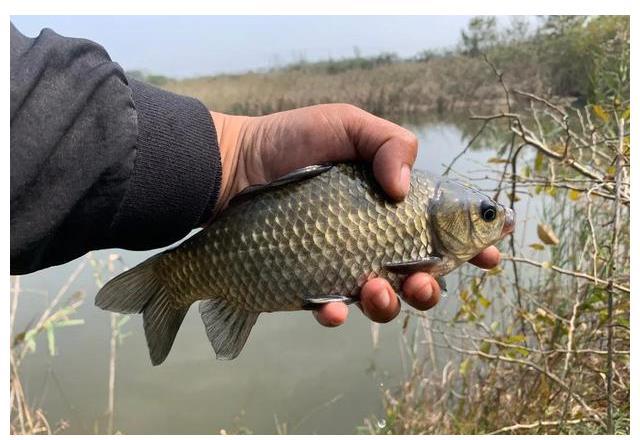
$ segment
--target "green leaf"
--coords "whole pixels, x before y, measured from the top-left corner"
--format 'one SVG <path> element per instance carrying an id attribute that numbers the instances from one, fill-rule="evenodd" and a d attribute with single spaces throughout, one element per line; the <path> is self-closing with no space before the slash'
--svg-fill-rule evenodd
<path id="1" fill-rule="evenodd" d="M 541 172 L 543 168 L 543 164 L 544 156 L 540 151 L 538 151 L 535 158 L 534 165 L 534 169 L 537 173 Z"/>
<path id="2" fill-rule="evenodd" d="M 509 163 L 509 160 L 497 157 L 493 157 L 489 159 L 488 158 L 487 163 L 494 164 L 500 164 Z"/>
<path id="3" fill-rule="evenodd" d="M 491 343 L 487 341 L 485 341 L 480 345 L 479 350 L 481 352 L 489 354 L 491 347 Z"/>
<path id="4" fill-rule="evenodd" d="M 630 326 L 630 324 L 629 320 L 623 317 L 620 317 L 616 319 L 617 324 L 622 325 L 628 327 Z"/>
<path id="5" fill-rule="evenodd" d="M 491 301 L 489 300 L 485 297 L 481 295 L 479 295 L 478 298 L 479 303 L 486 309 L 487 308 L 491 305 Z"/>
<path id="6" fill-rule="evenodd" d="M 524 357 L 526 357 L 529 353 L 529 352 L 526 348 L 522 347 L 514 347 L 509 350 L 509 352 L 508 356 L 512 358 L 516 358 L 518 354 Z"/>
<path id="7" fill-rule="evenodd" d="M 461 376 L 466 376 L 469 372 L 471 368 L 471 358 L 467 358 L 460 363 L 459 371 Z"/>
<path id="8" fill-rule="evenodd" d="M 55 356 L 56 351 L 55 348 L 55 338 L 53 326 L 49 326 L 48 328 L 47 326 L 47 337 L 49 352 L 51 356 Z"/>
<path id="9" fill-rule="evenodd" d="M 535 250 L 540 251 L 544 250 L 544 245 L 540 243 L 533 243 L 529 245 L 529 247 Z"/>
<path id="10" fill-rule="evenodd" d="M 130 316 L 126 315 L 119 317 L 118 321 L 117 322 L 117 328 L 120 328 L 130 320 Z"/>
<path id="11" fill-rule="evenodd" d="M 621 117 L 622 119 L 629 120 L 630 116 L 630 107 L 627 107 L 627 108 L 623 113 Z"/>
<path id="12" fill-rule="evenodd" d="M 34 339 L 29 339 L 28 341 L 27 339 L 25 344 L 27 348 L 30 352 L 35 352 L 36 348 L 36 344 Z"/>
<path id="13" fill-rule="evenodd" d="M 524 335 L 520 334 L 515 334 L 517 335 L 512 335 L 508 337 L 505 341 L 506 343 L 511 344 L 518 344 L 523 342 L 527 339 Z"/>
<path id="14" fill-rule="evenodd" d="M 24 340 L 28 342 L 33 340 L 36 334 L 37 333 L 35 329 L 31 329 L 26 332 L 24 336 Z"/>
<path id="15" fill-rule="evenodd" d="M 82 325 L 85 323 L 84 319 L 66 319 L 68 320 L 64 320 L 53 323 L 53 326 L 57 328 L 68 327 L 73 326 Z"/>

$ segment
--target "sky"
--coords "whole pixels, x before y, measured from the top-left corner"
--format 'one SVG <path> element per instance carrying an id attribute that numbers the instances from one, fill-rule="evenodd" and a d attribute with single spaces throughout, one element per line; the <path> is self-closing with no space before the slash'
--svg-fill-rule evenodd
<path id="1" fill-rule="evenodd" d="M 104 46 L 110 56 L 126 70 L 137 70 L 179 78 L 271 68 L 304 58 L 308 61 L 353 56 L 356 46 L 362 55 L 374 55 L 383 52 L 394 52 L 401 56 L 412 56 L 424 49 L 453 48 L 459 40 L 460 32 L 468 23 L 470 16 L 12 16 L 11 20 L 21 32 L 33 38 L 46 26 L 65 36 L 87 38 Z"/>

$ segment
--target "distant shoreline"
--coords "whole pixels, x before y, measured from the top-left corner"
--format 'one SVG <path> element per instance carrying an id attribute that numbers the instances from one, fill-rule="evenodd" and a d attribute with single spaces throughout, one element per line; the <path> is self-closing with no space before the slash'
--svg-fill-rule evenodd
<path id="1" fill-rule="evenodd" d="M 490 112 L 505 106 L 504 91 L 488 64 L 483 59 L 457 55 L 425 61 L 398 61 L 364 68 L 357 65 L 335 73 L 314 64 L 297 68 L 284 68 L 268 72 L 213 76 L 179 80 L 162 79 L 156 84 L 167 90 L 200 99 L 208 108 L 225 113 L 251 115 L 262 115 L 304 106 L 332 102 L 343 102 L 353 104 L 377 115 L 414 116 L 453 113 Z M 515 65 L 505 71 L 505 81 L 510 82 L 510 87 L 526 89 L 531 92 L 540 93 L 543 87 L 532 69 L 524 69 L 528 75 L 520 75 L 515 71 L 523 72 Z"/>

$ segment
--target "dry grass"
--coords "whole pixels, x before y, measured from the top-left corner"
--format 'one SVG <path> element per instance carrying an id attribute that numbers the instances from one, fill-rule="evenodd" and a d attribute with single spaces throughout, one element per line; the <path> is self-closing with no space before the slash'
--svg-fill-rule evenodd
<path id="1" fill-rule="evenodd" d="M 328 102 L 344 102 L 356 105 L 377 115 L 420 115 L 481 109 L 498 105 L 502 97 L 500 87 L 496 85 L 490 71 L 481 59 L 461 56 L 444 57 L 422 62 L 397 62 L 366 68 L 353 68 L 330 73 L 325 69 L 313 68 L 281 69 L 266 73 L 250 73 L 239 75 L 223 75 L 167 82 L 163 87 L 180 94 L 197 97 L 209 108 L 226 113 L 250 115 L 261 115 L 294 108 Z M 538 91 L 535 69 L 515 66 L 510 67 L 509 72 L 520 72 L 518 77 L 510 77 L 517 84 L 528 84 Z"/>
<path id="2" fill-rule="evenodd" d="M 367 420 L 363 430 L 373 433 L 414 434 L 543 433 L 548 434 L 629 433 L 630 413 L 629 325 L 630 223 L 629 101 L 611 99 L 611 104 L 593 105 L 582 109 L 560 106 L 533 94 L 518 92 L 499 81 L 507 96 L 505 108 L 491 115 L 473 117 L 485 122 L 478 137 L 488 136 L 504 147 L 492 161 L 481 180 L 485 186 L 494 181 L 496 194 L 505 193 L 513 203 L 524 196 L 529 206 L 519 214 L 540 227 L 537 242 L 525 241 L 524 235 L 511 236 L 501 269 L 465 277 L 459 287 L 458 311 L 451 320 L 440 319 L 431 314 L 417 313 L 417 334 L 406 342 L 411 367 L 409 376 L 399 389 L 385 391 L 386 418 Z M 516 98 L 529 103 L 528 110 L 518 111 L 513 108 Z"/>

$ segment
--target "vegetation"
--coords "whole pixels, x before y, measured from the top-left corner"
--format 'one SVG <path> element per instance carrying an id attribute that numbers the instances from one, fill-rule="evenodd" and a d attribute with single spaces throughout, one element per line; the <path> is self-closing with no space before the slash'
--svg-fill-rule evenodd
<path id="1" fill-rule="evenodd" d="M 326 102 L 349 102 L 381 116 L 397 117 L 497 109 L 501 104 L 502 92 L 483 60 L 486 55 L 504 74 L 504 78 L 511 86 L 545 96 L 569 97 L 583 104 L 594 100 L 602 78 L 610 73 L 606 66 L 629 45 L 623 36 L 629 34 L 629 17 L 552 16 L 541 19 L 541 25 L 534 29 L 526 19 L 516 17 L 505 27 L 500 27 L 494 17 L 479 17 L 472 19 L 457 48 L 448 50 L 427 50 L 405 60 L 390 52 L 367 58 L 358 54 L 350 58 L 312 62 L 302 60 L 285 67 L 262 72 L 194 78 L 179 81 L 156 75 L 147 76 L 146 80 L 175 92 L 197 97 L 209 107 L 218 111 L 237 114 L 258 115 Z M 620 76 L 618 95 L 629 97 L 628 54 L 626 60 L 626 77 Z"/>
<path id="2" fill-rule="evenodd" d="M 316 103 L 343 101 L 385 116 L 412 117 L 466 111 L 471 118 L 463 127 L 470 141 L 459 157 L 476 148 L 489 145 L 497 151 L 483 170 L 482 185 L 491 184 L 496 196 L 504 195 L 524 220 L 519 225 L 534 224 L 537 238 L 518 232 L 503 247 L 503 267 L 483 273 L 464 271 L 459 286 L 449 286 L 457 295 L 458 310 L 451 319 L 438 318 L 436 313 L 406 312 L 403 334 L 412 368 L 402 385 L 384 391 L 385 416 L 365 420 L 360 432 L 401 434 L 526 433 L 629 433 L 630 191 L 629 17 L 547 16 L 536 29 L 517 17 L 504 29 L 492 17 L 478 17 L 471 20 L 456 49 L 422 52 L 407 60 L 392 54 L 311 63 L 303 61 L 272 71 L 178 80 L 136 72 L 138 77 L 171 90 L 200 98 L 208 107 L 225 112 L 257 115 Z M 13 278 L 11 326 L 11 433 L 55 433 L 69 426 L 66 421 L 51 423 L 24 390 L 20 376 L 22 359 L 35 349 L 35 335 L 45 334 L 50 353 L 55 353 L 55 339 L 60 328 L 83 324 L 74 315 L 82 299 L 80 294 L 63 301 L 77 273 L 92 265 L 99 287 L 105 271 L 113 272 L 116 260 L 99 263 L 89 256 L 61 289 L 40 317 L 20 332 L 13 327 L 21 291 L 19 278 Z M 113 314 L 107 410 L 99 425 L 101 432 L 114 433 L 114 392 L 116 351 L 125 319 Z M 250 432 L 236 420 L 231 432 Z M 287 425 L 275 420 L 278 432 L 287 432 Z M 454 160 L 448 173 L 456 173 Z"/>
<path id="3" fill-rule="evenodd" d="M 58 434 L 69 428 L 69 421 L 59 420 L 53 423 L 49 420 L 44 410 L 37 406 L 34 389 L 27 393 L 27 388 L 23 383 L 23 362 L 28 355 L 36 352 L 36 338 L 42 334 L 46 335 L 47 347 L 50 356 L 56 356 L 56 336 L 60 329 L 83 325 L 85 320 L 74 317 L 84 300 L 84 293 L 79 291 L 69 294 L 71 288 L 80 274 L 88 267 L 92 268 L 97 288 L 102 287 L 104 276 L 111 276 L 124 269 L 115 263 L 122 262 L 117 254 L 113 254 L 106 260 L 97 260 L 90 252 L 76 267 L 37 319 L 32 321 L 20 332 L 15 328 L 16 316 L 21 296 L 26 293 L 21 287 L 21 276 L 12 277 L 10 328 L 11 333 L 10 354 L 10 434 Z M 96 420 L 94 424 L 95 434 L 111 434 L 118 433 L 114 427 L 116 355 L 118 346 L 127 335 L 123 330 L 123 325 L 129 320 L 129 316 L 110 313 L 111 328 L 110 341 L 109 374 L 107 382 L 108 401 L 103 420 Z"/>
<path id="4" fill-rule="evenodd" d="M 452 320 L 435 319 L 433 314 L 410 313 L 418 322 L 413 337 L 407 337 L 407 349 L 412 361 L 412 373 L 399 389 L 385 391 L 386 418 L 366 420 L 364 432 L 403 434 L 442 433 L 547 433 L 580 434 L 591 433 L 628 434 L 630 420 L 629 389 L 630 157 L 628 58 L 628 29 L 623 27 L 592 64 L 599 73 L 588 89 L 596 101 L 581 107 L 559 105 L 540 96 L 511 88 L 494 64 L 489 64 L 505 94 L 504 108 L 492 114 L 471 117 L 482 124 L 463 154 L 478 141 L 503 146 L 489 162 L 483 182 L 494 181 L 496 196 L 502 193 L 528 217 L 525 224 L 535 220 L 538 239 L 532 243 L 526 235 L 512 236 L 503 254 L 503 267 L 477 276 L 466 276 L 459 287 L 459 308 Z M 627 43 L 616 53 L 618 39 Z"/>

